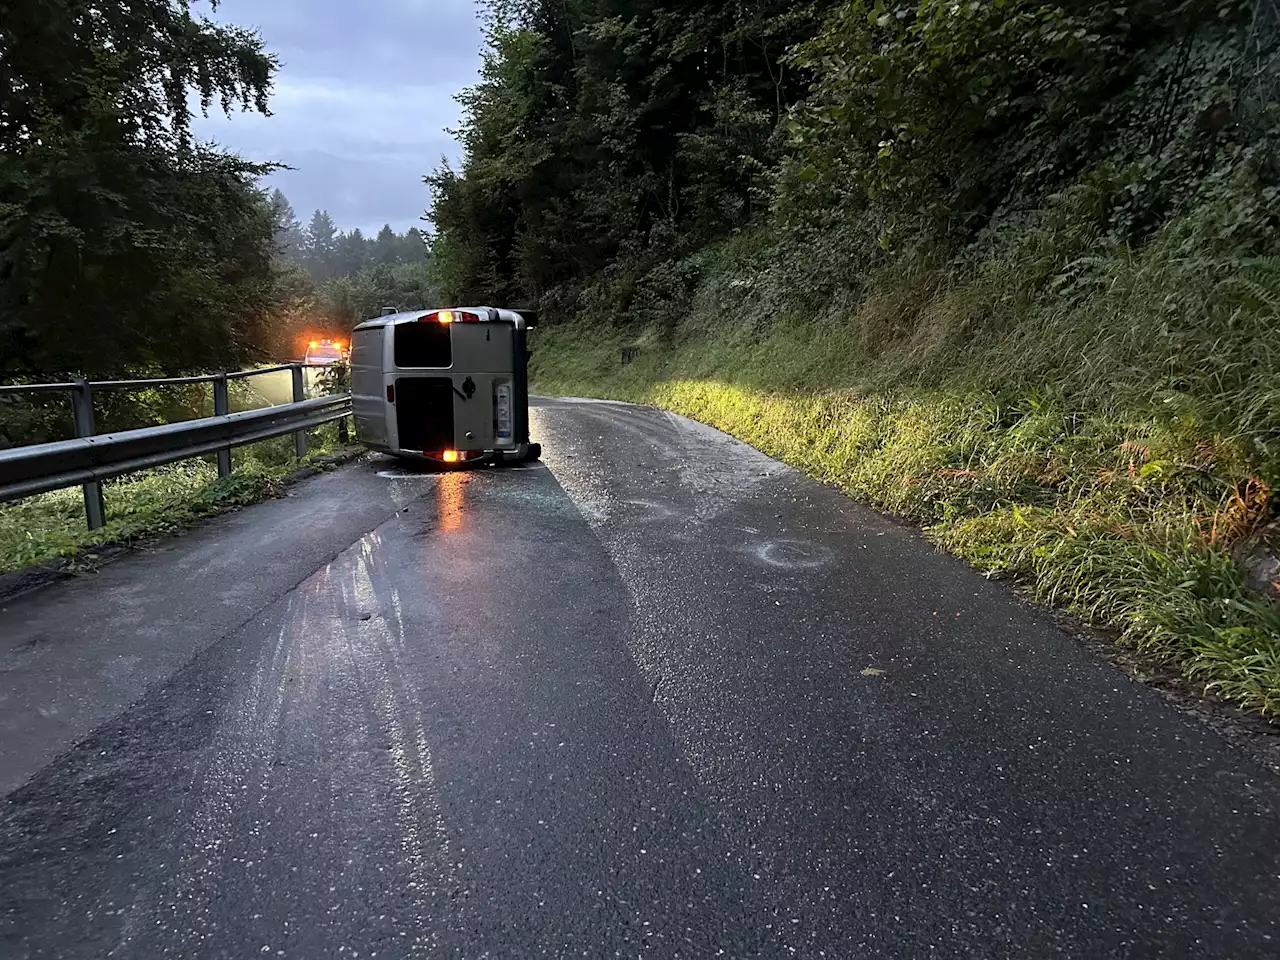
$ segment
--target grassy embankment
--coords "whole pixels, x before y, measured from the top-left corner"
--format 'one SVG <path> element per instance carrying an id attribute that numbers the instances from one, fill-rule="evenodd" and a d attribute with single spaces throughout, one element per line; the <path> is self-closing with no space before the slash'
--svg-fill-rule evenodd
<path id="1" fill-rule="evenodd" d="M 759 235 L 745 236 L 687 261 L 685 273 L 697 278 L 669 309 L 680 318 L 673 326 L 551 326 L 537 331 L 533 377 L 541 393 L 600 396 L 657 404 L 716 426 L 858 498 L 921 524 L 931 539 L 988 572 L 1015 578 L 1043 602 L 1067 608 L 1091 624 L 1117 628 L 1123 642 L 1170 662 L 1214 694 L 1274 716 L 1280 713 L 1280 612 L 1247 586 L 1237 552 L 1277 511 L 1273 489 L 1280 478 L 1280 261 L 1217 256 L 1202 220 L 1172 223 L 1147 247 L 1073 259 L 1028 237 L 1019 250 L 972 267 L 900 265 L 871 274 L 858 295 L 822 307 L 802 306 L 785 259 Z M 621 365 L 620 349 L 639 345 L 636 361 Z"/>
<path id="2" fill-rule="evenodd" d="M 279 494 L 284 478 L 300 467 L 328 462 L 339 449 L 337 424 L 328 424 L 309 432 L 309 457 L 297 461 L 291 434 L 239 448 L 233 454 L 234 473 L 219 480 L 214 457 L 201 458 L 123 477 L 103 484 L 107 523 L 103 530 L 86 530 L 83 497 L 79 486 L 0 505 L 0 574 L 66 558 L 94 561 L 94 549 L 109 544 L 129 543 L 179 533 L 200 519 Z M 243 386 L 232 397 L 233 410 L 251 409 L 286 400 L 288 396 L 265 395 Z M 186 416 L 208 415 L 211 410 L 194 407 L 185 411 Z M 144 423 L 114 424 L 115 430 Z"/>

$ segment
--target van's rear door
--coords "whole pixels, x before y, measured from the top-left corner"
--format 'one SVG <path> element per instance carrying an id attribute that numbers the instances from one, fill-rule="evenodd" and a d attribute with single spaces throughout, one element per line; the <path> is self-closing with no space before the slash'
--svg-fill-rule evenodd
<path id="1" fill-rule="evenodd" d="M 455 432 L 459 449 L 476 450 L 503 448 L 512 445 L 511 436 L 496 437 L 495 385 L 500 382 L 511 384 L 514 358 L 514 323 L 499 322 L 452 323 L 453 378 L 456 389 L 454 404 Z"/>

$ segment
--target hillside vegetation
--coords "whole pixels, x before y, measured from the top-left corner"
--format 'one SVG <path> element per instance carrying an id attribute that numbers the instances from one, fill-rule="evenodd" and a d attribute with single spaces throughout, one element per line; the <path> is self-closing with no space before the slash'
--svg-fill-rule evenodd
<path id="1" fill-rule="evenodd" d="M 192 110 L 217 106 L 265 112 L 276 63 L 255 33 L 212 21 L 179 2 L 101 4 L 9 0 L 0 16 L 0 377 L 74 371 L 112 376 L 139 367 L 177 371 L 215 362 L 244 362 L 269 336 L 272 236 L 270 211 L 254 184 L 271 167 L 252 164 L 196 140 L 191 131 Z"/>
<path id="2" fill-rule="evenodd" d="M 1217 694 L 1272 714 L 1280 712 L 1280 623 L 1275 586 L 1250 578 L 1249 556 L 1280 510 L 1280 192 L 1276 5 L 1265 2 L 879 2 L 526 0 L 493 6 L 483 81 L 465 95 L 464 164 L 433 172 L 433 272 L 450 299 L 539 303 L 548 321 L 534 350 L 537 388 L 655 402 L 713 423 L 875 504 L 922 523 L 936 541 L 1180 668 Z"/>
<path id="3" fill-rule="evenodd" d="M 414 228 L 398 235 L 387 225 L 375 238 L 341 230 L 320 210 L 303 229 L 281 191 L 267 192 L 261 180 L 279 165 L 251 163 L 195 136 L 192 126 L 196 111 L 267 112 L 278 63 L 256 32 L 219 21 L 217 4 L 162 0 L 144 3 L 96 5 L 80 0 L 11 0 L 0 17 L 0 382 L 173 376 L 230 369 L 301 357 L 309 339 L 326 334 L 345 339 L 352 325 L 387 304 L 417 307 L 434 301 L 423 236 Z M 211 390 L 161 389 L 98 394 L 95 413 L 100 432 L 189 418 L 211 408 Z M 0 448 L 69 437 L 72 420 L 66 396 L 49 393 L 0 396 Z"/>
<path id="4" fill-rule="evenodd" d="M 97 5 L 79 0 L 6 0 L 0 20 L 0 379 L 180 375 L 297 357 L 303 327 L 325 325 L 343 334 L 386 302 L 414 306 L 431 302 L 423 238 L 415 228 L 398 235 L 387 225 L 375 238 L 340 231 L 323 210 L 303 229 L 282 193 L 264 190 L 261 179 L 281 165 L 251 163 L 195 136 L 191 122 L 196 111 L 267 113 L 278 62 L 257 32 L 220 21 L 218 4 L 165 0 Z M 6 430 L 20 415 L 0 405 L 0 435 L 25 439 L 22 429 Z"/>
<path id="5" fill-rule="evenodd" d="M 431 302 L 425 245 L 416 229 L 399 236 L 387 226 L 374 239 L 340 231 L 321 210 L 303 230 L 282 194 L 265 190 L 261 180 L 279 165 L 250 163 L 194 135 L 195 111 L 267 113 L 278 62 L 257 32 L 220 21 L 219 4 L 168 0 L 108 4 L 74 0 L 6 0 L 0 7 L 0 383 L 168 376 L 232 369 L 300 357 L 308 338 L 328 331 L 346 338 L 352 324 L 387 303 L 414 306 Z M 195 461 L 107 482 L 108 525 L 103 531 L 85 531 L 82 496 L 75 488 L 0 505 L 0 573 L 121 541 L 173 532 L 199 517 L 270 494 L 294 467 L 294 447 L 286 437 L 236 451 L 236 473 L 220 481 L 211 462 Z M 211 415 L 212 388 L 208 384 L 96 392 L 94 414 L 99 433 Z M 73 432 L 68 397 L 61 393 L 0 395 L 0 448 L 69 438 Z M 232 409 L 249 409 L 271 402 L 244 380 L 231 389 Z M 336 445 L 335 427 L 312 431 L 312 452 Z"/>

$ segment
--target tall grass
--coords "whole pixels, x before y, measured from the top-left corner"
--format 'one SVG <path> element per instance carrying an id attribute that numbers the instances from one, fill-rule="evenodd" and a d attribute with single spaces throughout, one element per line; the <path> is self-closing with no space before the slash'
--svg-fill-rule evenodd
<path id="1" fill-rule="evenodd" d="M 1019 580 L 1043 601 L 1069 609 L 1088 623 L 1116 628 L 1125 642 L 1180 666 L 1188 677 L 1225 698 L 1272 715 L 1280 714 L 1280 611 L 1268 599 L 1251 593 L 1232 554 L 1244 540 L 1275 517 L 1280 476 L 1280 258 L 1225 252 L 1212 216 L 1171 224 L 1141 251 L 1117 248 L 1046 226 L 977 265 L 904 260 L 871 274 L 858 296 L 816 310 L 790 291 L 785 258 L 804 255 L 744 237 L 702 257 L 704 271 L 676 331 L 569 324 L 540 331 L 534 359 L 534 385 L 541 392 L 606 396 L 662 405 L 719 427 L 859 498 L 920 523 L 936 542 L 985 570 Z M 641 347 L 635 363 L 619 364 L 623 346 Z"/>

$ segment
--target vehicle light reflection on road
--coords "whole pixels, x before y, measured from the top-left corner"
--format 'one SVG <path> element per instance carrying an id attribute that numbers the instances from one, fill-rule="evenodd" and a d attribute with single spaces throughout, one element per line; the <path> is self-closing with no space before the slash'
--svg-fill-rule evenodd
<path id="1" fill-rule="evenodd" d="M 436 512 L 439 532 L 452 533 L 461 530 L 465 519 L 466 509 L 465 485 L 470 481 L 465 474 L 458 472 L 446 472 L 440 476 L 436 486 Z"/>

